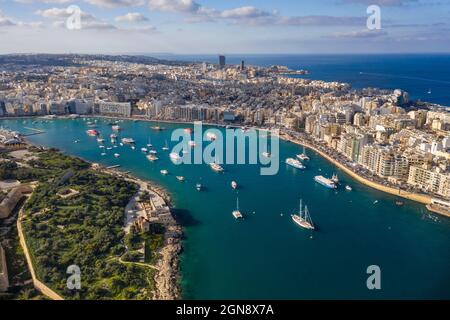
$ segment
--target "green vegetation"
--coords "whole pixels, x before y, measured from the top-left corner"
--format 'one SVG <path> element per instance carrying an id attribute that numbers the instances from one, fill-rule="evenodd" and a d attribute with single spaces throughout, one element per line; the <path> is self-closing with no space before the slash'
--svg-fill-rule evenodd
<path id="1" fill-rule="evenodd" d="M 24 207 L 25 217 L 22 222 L 38 278 L 67 299 L 149 299 L 154 285 L 154 270 L 143 266 L 120 262 L 120 258 L 125 252 L 125 244 L 132 240 L 123 233 L 124 209 L 128 201 L 137 190 L 136 185 L 110 175 L 89 169 L 89 164 L 79 159 L 66 156 L 53 150 L 39 153 L 39 159 L 28 162 L 34 170 L 40 170 L 40 184 Z M 78 265 L 81 270 L 81 290 L 67 290 L 66 281 L 69 276 L 66 271 L 69 265 Z M 68 188 L 80 191 L 78 195 L 64 199 L 56 194 Z"/>

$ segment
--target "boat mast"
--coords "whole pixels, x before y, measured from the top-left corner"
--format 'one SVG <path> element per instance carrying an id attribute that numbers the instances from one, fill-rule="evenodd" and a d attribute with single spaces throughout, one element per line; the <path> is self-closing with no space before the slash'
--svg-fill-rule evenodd
<path id="1" fill-rule="evenodd" d="M 236 206 L 236 210 L 239 211 L 239 199 L 237 195 Z"/>
<path id="2" fill-rule="evenodd" d="M 302 199 L 300 199 L 299 214 L 300 218 L 302 218 Z"/>

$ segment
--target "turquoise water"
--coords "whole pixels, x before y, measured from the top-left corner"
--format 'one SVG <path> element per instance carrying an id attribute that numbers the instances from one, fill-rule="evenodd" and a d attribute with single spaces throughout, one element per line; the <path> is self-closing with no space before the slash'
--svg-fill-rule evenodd
<path id="1" fill-rule="evenodd" d="M 137 142 L 135 151 L 128 147 L 121 147 L 107 151 L 108 155 L 103 157 L 95 139 L 86 135 L 86 124 L 82 119 L 74 120 L 56 120 L 34 123 L 30 120 L 2 120 L 0 125 L 26 133 L 30 132 L 25 126 L 43 130 L 47 133 L 28 137 L 32 143 L 56 147 L 67 153 L 106 165 L 120 164 L 122 169 L 142 178 L 151 180 L 167 188 L 172 194 L 176 214 L 184 226 L 186 238 L 182 258 L 182 285 L 184 299 L 313 299 L 317 298 L 336 299 L 358 298 L 365 299 L 393 298 L 398 299 L 423 298 L 450 298 L 450 219 L 429 215 L 422 206 L 406 200 L 403 208 L 395 205 L 396 198 L 368 188 L 354 181 L 325 160 L 311 151 L 307 170 L 299 171 L 281 163 L 279 173 L 274 176 L 261 176 L 257 165 L 224 165 L 226 173 L 216 174 L 206 165 L 173 165 L 161 149 L 174 128 L 192 126 L 176 124 L 159 124 L 167 129 L 160 132 L 151 131 L 149 122 L 124 121 L 120 124 L 123 129 L 121 136 L 134 138 Z M 290 215 L 298 206 L 299 197 L 307 204 L 318 230 L 314 233 L 293 225 Z M 343 185 L 348 184 L 354 188 L 351 193 L 341 188 L 337 191 L 327 189 L 315 183 L 312 178 L 319 173 L 329 177 L 334 172 L 338 173 Z M 366 268 L 370 265 L 380 265 L 382 290 L 371 291 L 366 288 Z M 239 183 L 240 210 L 245 214 L 245 221 L 235 221 L 231 214 L 235 207 L 236 194 L 229 185 L 233 179 Z M 149 139 L 159 152 L 160 161 L 151 164 L 139 150 Z M 301 152 L 302 147 L 286 142 L 280 142 L 280 156 L 282 160 Z M 110 127 L 107 120 L 99 120 L 97 128 L 107 140 L 105 145 L 109 146 Z M 206 188 L 203 192 L 197 192 L 194 185 L 201 179 Z M 186 176 L 186 183 L 181 183 L 175 179 L 176 174 Z M 159 174 L 161 169 L 168 169 L 170 173 L 167 177 Z M 116 151 L 122 156 L 117 159 L 112 156 Z"/>

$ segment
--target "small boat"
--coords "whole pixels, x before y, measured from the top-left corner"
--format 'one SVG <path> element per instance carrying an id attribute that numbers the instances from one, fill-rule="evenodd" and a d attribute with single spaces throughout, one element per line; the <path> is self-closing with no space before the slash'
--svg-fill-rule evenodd
<path id="1" fill-rule="evenodd" d="M 112 147 L 108 147 L 105 149 L 109 150 L 112 150 Z"/>
<path id="2" fill-rule="evenodd" d="M 148 160 L 153 162 L 154 161 L 158 160 L 158 157 L 154 156 L 156 155 L 150 154 L 146 156 Z"/>
<path id="3" fill-rule="evenodd" d="M 115 152 L 114 157 L 118 158 L 119 156 L 120 158 L 120 154 L 116 153 Z"/>
<path id="4" fill-rule="evenodd" d="M 192 140 L 188 142 L 188 145 L 193 148 L 193 147 L 197 146 L 196 145 L 195 141 L 192 141 Z"/>
<path id="5" fill-rule="evenodd" d="M 102 138 L 101 138 L 97 138 L 97 142 L 100 143 L 102 143 L 106 140 Z"/>
<path id="6" fill-rule="evenodd" d="M 106 153 L 101 153 L 101 156 L 106 156 Z"/>
<path id="7" fill-rule="evenodd" d="M 336 184 L 340 183 L 339 182 L 339 180 L 337 174 L 333 174 L 332 178 L 330 179 Z"/>
<path id="8" fill-rule="evenodd" d="M 157 154 L 157 151 L 155 150 L 150 150 L 149 153 L 152 154 Z"/>
<path id="9" fill-rule="evenodd" d="M 345 189 L 348 191 L 352 191 L 352 187 L 348 185 L 346 185 Z"/>
<path id="10" fill-rule="evenodd" d="M 223 172 L 224 170 L 222 166 L 215 162 L 213 162 L 209 164 L 212 170 L 216 172 Z"/>
<path id="11" fill-rule="evenodd" d="M 79 143 L 79 140 L 75 140 L 74 143 Z"/>
<path id="12" fill-rule="evenodd" d="M 121 142 L 120 141 L 120 146 L 124 146 L 125 145 Z"/>
<path id="13" fill-rule="evenodd" d="M 397 206 L 402 206 L 405 204 L 401 201 L 397 201 L 395 202 Z"/>
<path id="14" fill-rule="evenodd" d="M 162 149 L 164 151 L 168 151 L 169 149 L 168 144 L 166 139 L 165 144 L 164 148 L 163 146 Z"/>
<path id="15" fill-rule="evenodd" d="M 236 182 L 234 180 L 233 182 L 232 180 L 231 185 L 233 189 L 237 189 L 238 186 Z"/>
<path id="16" fill-rule="evenodd" d="M 307 207 L 306 205 L 303 211 L 302 204 L 302 200 L 300 200 L 300 206 L 299 213 L 300 214 L 296 215 L 295 214 L 291 216 L 293 221 L 298 225 L 305 229 L 314 230 L 315 228 L 314 226 Z"/>
<path id="17" fill-rule="evenodd" d="M 113 131 L 120 131 L 121 129 L 122 128 L 118 125 L 114 125 L 111 127 Z"/>
<path id="18" fill-rule="evenodd" d="M 213 141 L 217 139 L 217 138 L 216 134 L 215 134 L 211 132 L 207 132 L 206 135 L 206 139 L 209 141 Z"/>
<path id="19" fill-rule="evenodd" d="M 377 204 L 378 202 L 378 200 L 375 200 L 373 203 L 373 204 Z"/>
<path id="20" fill-rule="evenodd" d="M 168 175 L 169 172 L 166 170 L 162 170 L 159 172 L 163 175 Z"/>
<path id="21" fill-rule="evenodd" d="M 180 160 L 180 155 L 178 153 L 172 152 L 174 153 L 170 153 L 169 156 L 171 160 L 176 161 Z"/>
<path id="22" fill-rule="evenodd" d="M 104 149 L 106 147 L 104 145 L 100 145 L 99 148 Z"/>
<path id="23" fill-rule="evenodd" d="M 135 142 L 136 141 L 132 138 L 122 138 L 121 141 L 123 144 L 134 144 Z"/>
<path id="24" fill-rule="evenodd" d="M 306 161 L 310 160 L 310 159 L 306 154 L 305 147 L 303 147 L 303 153 L 299 154 L 296 156 L 299 160 Z"/>
<path id="25" fill-rule="evenodd" d="M 432 92 L 430 88 L 427 93 L 427 94 L 431 94 Z"/>
<path id="26" fill-rule="evenodd" d="M 148 152 L 148 149 L 144 147 L 142 147 L 141 150 L 141 152 L 146 153 Z"/>
<path id="27" fill-rule="evenodd" d="M 151 144 L 151 139 L 149 138 L 148 140 L 147 147 L 151 148 L 152 147 L 154 146 Z"/>
<path id="28" fill-rule="evenodd" d="M 190 134 L 194 131 L 190 128 L 185 128 L 184 131 Z"/>
<path id="29" fill-rule="evenodd" d="M 286 160 L 286 164 L 287 164 L 295 168 L 300 169 L 305 169 L 306 167 L 298 160 L 291 158 L 287 158 Z"/>
<path id="30" fill-rule="evenodd" d="M 158 126 L 152 126 L 151 129 L 157 131 L 161 131 L 164 129 L 162 127 Z"/>
<path id="31" fill-rule="evenodd" d="M 92 129 L 88 130 L 85 132 L 90 136 L 98 136 L 99 134 L 100 133 L 96 130 Z"/>
<path id="32" fill-rule="evenodd" d="M 233 211 L 232 214 L 233 215 L 235 219 L 242 219 L 243 217 L 243 216 L 239 209 L 239 199 L 237 196 L 236 205 L 236 210 Z"/>
<path id="33" fill-rule="evenodd" d="M 202 191 L 202 187 L 203 188 L 202 184 L 198 183 L 197 182 L 196 187 L 197 191 Z"/>
<path id="34" fill-rule="evenodd" d="M 271 157 L 271 153 L 267 152 L 263 152 L 262 155 L 263 156 L 267 158 L 270 158 Z"/>
<path id="35" fill-rule="evenodd" d="M 186 179 L 182 176 L 176 176 L 176 179 L 181 182 L 184 182 L 185 180 Z"/>

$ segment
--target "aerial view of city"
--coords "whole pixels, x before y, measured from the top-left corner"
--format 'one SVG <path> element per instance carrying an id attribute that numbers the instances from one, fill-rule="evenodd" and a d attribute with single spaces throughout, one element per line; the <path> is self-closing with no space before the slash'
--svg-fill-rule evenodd
<path id="1" fill-rule="evenodd" d="M 450 1 L 430 2 L 423 0 L 226 1 L 210 0 L 0 0 L 0 303 L 15 300 L 149 300 L 180 301 L 169 309 L 172 314 L 205 317 L 229 315 L 273 315 L 281 311 L 269 301 L 342 300 L 450 300 L 450 45 Z"/>

